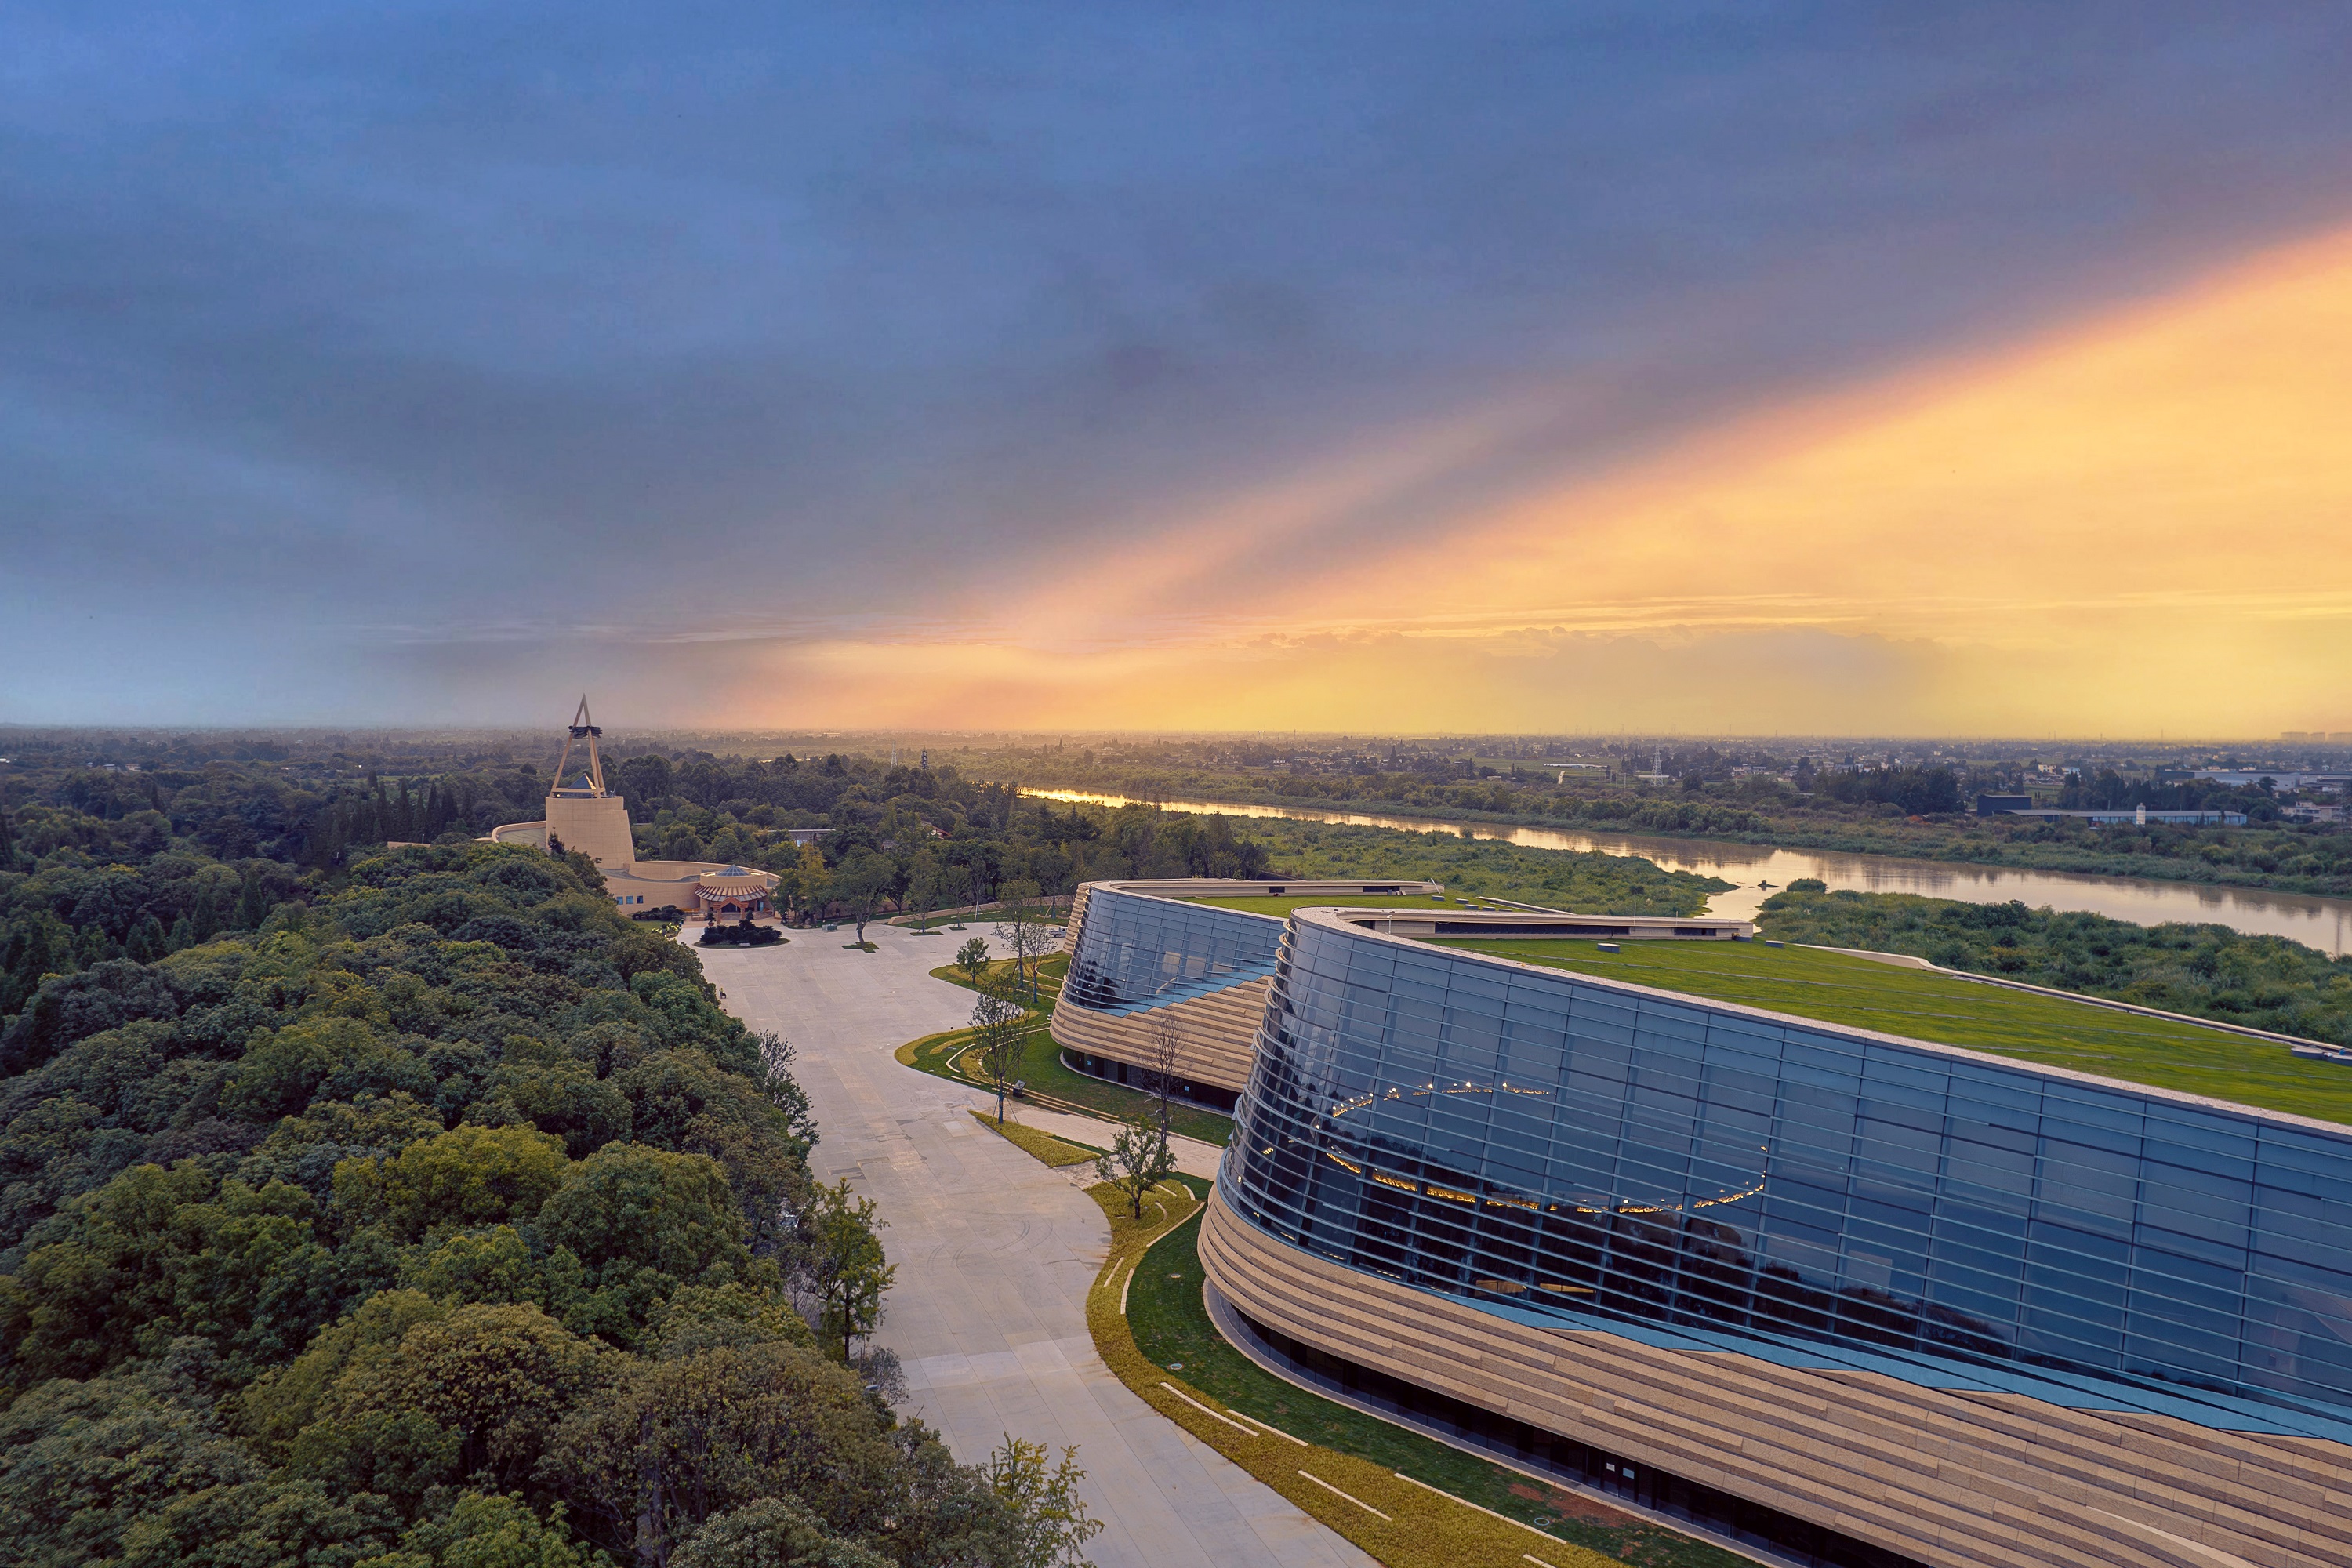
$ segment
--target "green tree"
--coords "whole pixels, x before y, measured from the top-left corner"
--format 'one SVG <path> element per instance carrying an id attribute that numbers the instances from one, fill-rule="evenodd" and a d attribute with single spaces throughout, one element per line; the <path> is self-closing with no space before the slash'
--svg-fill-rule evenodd
<path id="1" fill-rule="evenodd" d="M 248 862 L 244 872 L 242 886 L 236 914 L 236 923 L 239 930 L 257 931 L 267 917 L 271 907 L 261 880 L 261 869 L 258 864 Z"/>
<path id="2" fill-rule="evenodd" d="M 1092 1519 L 1076 1490 L 1086 1473 L 1076 1462 L 1076 1447 L 1064 1447 L 1059 1463 L 1049 1467 L 1047 1447 L 1044 1444 L 1013 1437 L 1008 1432 L 1002 1446 L 991 1455 L 987 1472 L 992 1490 L 1025 1526 L 1017 1562 L 1024 1568 L 1092 1568 L 1081 1548 L 1107 1527 L 1104 1521 Z"/>
<path id="3" fill-rule="evenodd" d="M 1052 942 L 1045 922 L 1046 912 L 1034 882 L 1020 879 L 1007 882 L 999 889 L 999 910 L 995 933 L 1000 943 L 1013 952 L 1016 976 L 1027 986 L 1033 1005 L 1039 1000 L 1036 963 Z"/>
<path id="4" fill-rule="evenodd" d="M 325 1449 L 381 1415 L 419 1415 L 457 1436 L 456 1475 L 470 1476 L 487 1468 L 502 1489 L 530 1484 L 535 1465 L 557 1425 L 621 1374 L 625 1363 L 609 1349 L 570 1332 L 534 1305 L 473 1304 L 416 1321 L 394 1346 L 352 1357 L 318 1405 L 318 1418 L 297 1436 L 289 1452 L 299 1460 L 311 1448 Z"/>
<path id="5" fill-rule="evenodd" d="M 672 1554 L 712 1518 L 768 1499 L 793 1497 L 841 1536 L 919 1533 L 927 1499 L 913 1489 L 903 1452 L 936 1453 L 935 1441 L 919 1426 L 897 1439 L 852 1373 L 811 1348 L 772 1343 L 726 1347 L 675 1359 L 632 1363 L 623 1380 L 569 1417 L 549 1446 L 544 1470 L 579 1510 L 582 1530 L 593 1542 L 645 1564 L 677 1561 Z M 987 1561 L 942 1551 L 916 1562 Z"/>
<path id="6" fill-rule="evenodd" d="M 1141 1219 L 1144 1196 L 1176 1170 L 1177 1163 L 1166 1131 L 1145 1119 L 1124 1123 L 1108 1151 L 1097 1158 L 1096 1168 L 1100 1180 L 1114 1184 L 1129 1202 L 1133 1218 Z"/>
<path id="7" fill-rule="evenodd" d="M 925 847 L 913 858 L 908 869 L 908 903 L 919 916 L 919 929 L 927 932 L 929 912 L 938 908 L 950 896 L 955 883 L 955 876 L 935 849 Z"/>
<path id="8" fill-rule="evenodd" d="M 357 1568 L 588 1568 L 592 1554 L 571 1540 L 562 1502 L 553 1503 L 543 1521 L 520 1493 L 490 1494 L 469 1491 L 459 1494 L 446 1512 L 418 1521 L 402 1536 L 398 1551 L 364 1560 Z"/>
<path id="9" fill-rule="evenodd" d="M 837 868 L 835 879 L 835 896 L 846 903 L 858 942 L 863 943 L 865 928 L 895 888 L 898 877 L 897 866 L 886 856 L 872 851 L 855 856 Z"/>
<path id="10" fill-rule="evenodd" d="M 339 1499 L 315 1479 L 273 1479 L 213 1487 L 175 1499 L 155 1512 L 142 1516 L 125 1532 L 122 1552 L 109 1568 L 248 1568 L 255 1564 L 345 1565 L 377 1555 L 391 1541 L 398 1523 L 386 1499 L 367 1493 Z"/>
<path id="11" fill-rule="evenodd" d="M 366 1021 L 352 1016 L 311 1017 L 256 1037 L 221 1092 L 221 1106 L 227 1112 L 256 1121 L 273 1122 L 282 1117 L 299 1114 L 319 1096 L 345 1100 L 369 1091 L 404 1090 L 421 1099 L 430 1099 L 434 1087 L 431 1072 L 411 1053 L 378 1037 Z"/>
<path id="12" fill-rule="evenodd" d="M 976 988 L 981 985 L 991 961 L 986 938 L 973 935 L 958 948 L 953 961 L 955 965 L 964 973 L 971 984 Z"/>
<path id="13" fill-rule="evenodd" d="M 571 1170 L 559 1140 L 528 1126 L 492 1128 L 468 1125 L 411 1144 L 388 1160 L 347 1160 L 336 1165 L 334 1178 L 338 1205 L 364 1219 L 381 1218 L 396 1237 L 412 1240 L 438 1226 L 481 1226 L 530 1220 L 564 1184 Z"/>
<path id="14" fill-rule="evenodd" d="M 793 1497 L 762 1499 L 710 1518 L 687 1538 L 671 1561 L 671 1568 L 893 1568 L 892 1560 L 862 1545 L 831 1534 L 824 1521 Z"/>
<path id="15" fill-rule="evenodd" d="M 843 1362 L 853 1359 L 855 1339 L 872 1333 L 881 1323 L 882 1298 L 896 1276 L 876 1234 L 876 1204 L 851 1192 L 845 1177 L 832 1186 L 818 1185 L 802 1218 L 802 1268 L 811 1293 L 820 1304 L 820 1330 L 829 1344 L 837 1341 Z"/>
<path id="16" fill-rule="evenodd" d="M 641 1323 L 682 1284 L 720 1285 L 751 1277 L 753 1259 L 744 1238 L 746 1226 L 724 1172 L 707 1155 L 673 1153 L 635 1144 L 612 1144 L 574 1166 L 539 1217 L 541 1237 L 560 1258 L 577 1259 L 579 1297 L 569 1298 L 551 1269 L 550 1296 L 568 1325 L 626 1346 L 636 1342 Z"/>
<path id="17" fill-rule="evenodd" d="M 208 1410 L 174 1400 L 147 1379 L 125 1376 L 79 1381 L 59 1378 L 42 1384 L 0 1412 L 0 1515 L 9 1520 L 9 1535 L 0 1552 L 6 1562 L 41 1568 L 111 1562 L 132 1522 L 187 1493 L 262 1479 L 266 1468 L 245 1447 L 224 1434 Z"/>
<path id="18" fill-rule="evenodd" d="M 1005 1096 L 1018 1065 L 1030 1028 L 1030 1015 L 1019 1001 L 992 987 L 983 987 L 976 996 L 970 1020 L 976 1044 L 970 1054 L 977 1059 L 982 1076 L 992 1085 L 997 1098 L 997 1121 L 1003 1123 Z"/>

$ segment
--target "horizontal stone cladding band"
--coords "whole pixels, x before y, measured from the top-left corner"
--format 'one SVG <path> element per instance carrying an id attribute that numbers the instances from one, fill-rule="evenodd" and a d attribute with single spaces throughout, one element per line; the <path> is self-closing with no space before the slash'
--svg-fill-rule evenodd
<path id="1" fill-rule="evenodd" d="M 1206 996 L 1141 1013 L 1115 1015 L 1065 1004 L 1057 1005 L 1049 1021 L 1049 1037 L 1062 1048 L 1141 1067 L 1150 1064 L 1151 1030 L 1163 1018 L 1176 1025 L 1179 1041 L 1174 1076 L 1238 1093 L 1246 1084 L 1253 1058 L 1253 1040 L 1266 1001 L 1270 980 L 1259 977 Z"/>
<path id="2" fill-rule="evenodd" d="M 2135 1568 L 2282 1568 L 2352 1560 L 2352 1452 L 2322 1439 L 2220 1430 L 2146 1413 L 2057 1408 L 2017 1394 L 1937 1389 L 1858 1370 L 1798 1370 L 1736 1352 L 1669 1351 L 1604 1331 L 1536 1328 L 1311 1255 L 1259 1229 L 1227 1205 L 1219 1189 L 1203 1219 L 1199 1248 L 1209 1283 L 1248 1318 L 1337 1356 L 1535 1426 L 1592 1444 L 1943 1568 L 2011 1568 L 2026 1563 Z"/>

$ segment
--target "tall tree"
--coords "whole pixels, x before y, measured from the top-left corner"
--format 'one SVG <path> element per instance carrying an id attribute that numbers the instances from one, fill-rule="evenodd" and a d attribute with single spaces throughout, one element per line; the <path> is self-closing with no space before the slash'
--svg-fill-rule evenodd
<path id="1" fill-rule="evenodd" d="M 1030 1027 L 1030 1015 L 1018 1000 L 993 987 L 983 987 L 975 1001 L 971 1018 L 976 1042 L 973 1055 L 977 1056 L 982 1075 L 993 1087 L 997 1099 L 997 1121 L 1001 1126 L 1004 1118 L 1004 1100 Z"/>
<path id="2" fill-rule="evenodd" d="M 1099 1156 L 1095 1165 L 1099 1179 L 1113 1185 L 1128 1199 L 1133 1218 L 1141 1219 L 1144 1196 L 1176 1170 L 1176 1162 L 1165 1127 L 1156 1126 L 1146 1117 L 1123 1124 L 1109 1150 Z"/>
<path id="3" fill-rule="evenodd" d="M 1169 1009 L 1161 1008 L 1149 1015 L 1143 1047 L 1146 1089 L 1153 1096 L 1158 1128 L 1163 1139 L 1169 1134 L 1173 1098 L 1177 1088 L 1183 1044 L 1181 1031 Z"/>
<path id="4" fill-rule="evenodd" d="M 882 1320 L 882 1298 L 896 1276 L 875 1233 L 877 1206 L 872 1200 L 854 1194 L 845 1177 L 831 1186 L 819 1185 L 802 1220 L 803 1258 L 809 1284 L 820 1305 L 820 1329 L 829 1348 L 837 1343 L 843 1363 L 853 1361 L 856 1340 L 877 1330 Z"/>
<path id="5" fill-rule="evenodd" d="M 839 867 L 835 879 L 835 892 L 846 904 L 855 927 L 857 942 L 864 943 L 866 926 L 890 893 L 897 879 L 897 867 L 887 856 L 868 851 L 854 858 Z"/>
<path id="6" fill-rule="evenodd" d="M 929 913 L 943 902 L 953 885 L 949 868 L 944 865 L 936 850 L 928 847 L 916 854 L 909 866 L 908 876 L 908 903 L 919 916 L 919 929 L 928 933 Z"/>
<path id="7" fill-rule="evenodd" d="M 1035 963 L 1051 942 L 1044 922 L 1046 911 L 1034 883 L 1018 879 L 1002 886 L 995 934 L 1002 944 L 1013 952 L 1016 976 L 1027 986 L 1033 1005 L 1040 999 Z"/>

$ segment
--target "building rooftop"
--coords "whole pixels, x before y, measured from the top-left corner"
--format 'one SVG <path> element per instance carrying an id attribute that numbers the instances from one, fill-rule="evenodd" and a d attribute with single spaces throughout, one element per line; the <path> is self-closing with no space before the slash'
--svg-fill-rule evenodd
<path id="1" fill-rule="evenodd" d="M 1601 952 L 1595 942 L 1569 940 L 1513 941 L 1445 937 L 1431 943 L 1804 1018 L 1958 1047 L 2104 1078 L 2333 1122 L 2352 1124 L 2352 1066 L 2294 1057 L 2288 1046 L 2219 1028 L 2126 1013 L 2070 998 L 2017 991 L 1930 970 L 1909 969 L 1807 947 L 1773 948 L 1759 942 L 1628 942 L 1621 952 Z"/>

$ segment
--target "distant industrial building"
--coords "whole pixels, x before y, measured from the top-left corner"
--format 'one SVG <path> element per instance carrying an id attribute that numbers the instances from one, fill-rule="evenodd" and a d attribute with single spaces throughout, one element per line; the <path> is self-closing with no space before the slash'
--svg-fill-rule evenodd
<path id="1" fill-rule="evenodd" d="M 2243 826 L 2250 820 L 2245 813 L 2215 809 L 2152 810 L 2145 806 L 2103 810 L 2032 808 L 2028 796 L 1979 795 L 1978 812 L 1979 816 L 2009 816 L 2041 820 L 2081 821 L 2094 826 Z M 2024 801 L 2024 805 L 1990 805 L 2008 801 Z"/>
<path id="2" fill-rule="evenodd" d="M 2342 792 L 2352 783 L 2352 773 L 2309 773 L 2276 770 L 2240 769 L 2200 769 L 2192 775 L 2199 781 L 2242 787 L 2268 780 L 2274 789 L 2284 791 L 2318 790 Z"/>

